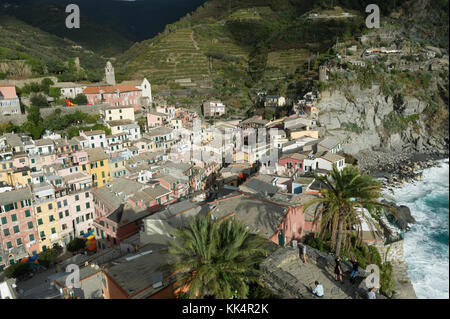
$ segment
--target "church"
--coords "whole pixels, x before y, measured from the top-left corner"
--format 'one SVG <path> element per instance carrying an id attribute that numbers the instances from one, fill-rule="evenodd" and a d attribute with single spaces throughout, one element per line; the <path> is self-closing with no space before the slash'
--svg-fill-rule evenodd
<path id="1" fill-rule="evenodd" d="M 120 84 L 116 84 L 115 73 L 112 63 L 108 61 L 105 68 L 105 74 L 104 83 L 85 87 L 83 93 L 87 98 L 90 105 L 101 104 L 108 104 L 112 106 L 133 107 L 136 112 L 143 107 L 151 107 L 153 101 L 152 98 L 151 84 L 145 77 L 142 82 L 138 81 L 127 81 Z"/>

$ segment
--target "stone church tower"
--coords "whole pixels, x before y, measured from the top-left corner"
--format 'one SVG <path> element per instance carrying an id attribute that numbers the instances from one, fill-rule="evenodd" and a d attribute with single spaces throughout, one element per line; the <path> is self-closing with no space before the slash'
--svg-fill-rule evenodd
<path id="1" fill-rule="evenodd" d="M 114 67 L 113 67 L 111 62 L 109 60 L 106 65 L 105 72 L 105 80 L 108 85 L 115 85 L 116 83 L 115 78 Z"/>

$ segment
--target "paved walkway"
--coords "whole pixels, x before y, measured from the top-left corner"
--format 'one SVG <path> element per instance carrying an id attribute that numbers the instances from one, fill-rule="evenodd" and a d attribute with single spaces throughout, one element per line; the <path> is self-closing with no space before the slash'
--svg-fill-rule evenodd
<path id="1" fill-rule="evenodd" d="M 61 297 L 59 291 L 57 288 L 50 286 L 50 282 L 46 280 L 49 276 L 55 274 L 55 268 L 52 268 L 45 271 L 36 274 L 31 278 L 27 280 L 21 281 L 17 283 L 17 292 L 19 292 L 19 299 L 62 299 L 62 295 Z"/>
<path id="2" fill-rule="evenodd" d="M 294 276 L 303 287 L 303 294 L 306 296 L 310 295 L 313 298 L 318 298 L 311 294 L 311 289 L 313 289 L 315 280 L 319 281 L 324 286 L 324 298 L 329 299 L 351 299 L 356 298 L 356 289 L 361 281 L 361 277 L 355 284 L 350 283 L 349 279 L 349 274 L 344 274 L 344 283 L 335 280 L 334 274 L 324 269 L 319 268 L 318 266 L 310 262 L 304 263 L 298 259 L 281 266 L 280 268 Z"/>
<path id="3" fill-rule="evenodd" d="M 324 289 L 324 299 L 358 299 L 365 298 L 366 290 L 364 280 L 364 273 L 358 274 L 354 283 L 349 282 L 351 267 L 344 262 L 342 264 L 344 272 L 344 282 L 336 281 L 334 274 L 334 257 L 311 248 L 307 249 L 308 260 L 305 264 L 300 258 L 298 249 L 287 248 L 281 248 L 272 253 L 261 265 L 264 275 L 264 281 L 282 298 L 314 299 L 318 298 L 311 293 L 316 280 L 320 282 Z M 377 297 L 383 298 L 377 294 Z"/>

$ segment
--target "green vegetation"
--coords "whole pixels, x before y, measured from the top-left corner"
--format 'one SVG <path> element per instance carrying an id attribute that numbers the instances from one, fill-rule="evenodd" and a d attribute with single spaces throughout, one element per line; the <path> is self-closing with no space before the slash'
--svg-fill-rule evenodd
<path id="1" fill-rule="evenodd" d="M 46 107 L 48 106 L 48 102 L 46 97 L 44 95 L 40 94 L 33 94 L 30 99 L 31 105 L 31 106 L 38 107 Z"/>
<path id="2" fill-rule="evenodd" d="M 15 125 L 10 122 L 4 122 L 0 123 L 0 133 L 21 132 L 27 132 L 31 134 L 34 139 L 39 139 L 44 133 L 47 130 L 54 132 L 61 132 L 69 138 L 79 135 L 79 130 L 104 130 L 107 135 L 111 135 L 111 130 L 103 124 L 98 124 L 99 118 L 99 114 L 90 114 L 77 111 L 74 113 L 63 115 L 60 109 L 55 109 L 55 112 L 42 119 L 39 106 L 32 105 L 28 110 L 27 121 L 20 126 Z"/>
<path id="3" fill-rule="evenodd" d="M 186 296 L 190 298 L 198 298 L 211 297 L 221 299 L 226 299 L 234 297 L 246 299 L 249 295 L 249 284 L 259 281 L 260 271 L 256 268 L 268 252 L 264 247 L 265 239 L 256 235 L 252 235 L 243 223 L 233 219 L 227 219 L 223 221 L 214 221 L 210 213 L 196 217 L 187 227 L 176 231 L 175 235 L 176 241 L 172 241 L 168 252 L 177 258 L 170 271 L 176 271 L 180 275 L 175 286 L 187 289 Z"/>
<path id="4" fill-rule="evenodd" d="M 321 218 L 321 236 L 330 235 L 330 244 L 336 255 L 340 255 L 342 249 L 345 251 L 351 243 L 350 236 L 355 232 L 351 231 L 356 224 L 361 230 L 361 224 L 363 219 L 367 219 L 364 214 L 361 214 L 356 211 L 356 207 L 364 207 L 370 210 L 373 207 L 377 207 L 383 205 L 378 201 L 381 196 L 381 184 L 368 175 L 360 173 L 358 168 L 351 166 L 346 166 L 342 171 L 338 171 L 336 165 L 333 165 L 333 169 L 328 177 L 315 175 L 315 179 L 323 183 L 325 188 L 321 191 L 324 196 L 321 198 L 313 199 L 304 206 L 307 207 L 317 203 L 322 204 L 317 218 Z M 356 237 L 360 240 L 361 233 L 356 231 Z"/>
<path id="5" fill-rule="evenodd" d="M 57 248 L 52 248 L 44 251 L 39 254 L 38 259 L 39 264 L 47 268 L 53 265 L 55 262 L 59 254 L 59 252 Z"/>
<path id="6" fill-rule="evenodd" d="M 81 23 L 82 27 L 78 29 L 68 29 L 65 25 L 65 18 L 67 15 L 64 4 L 48 3 L 40 1 L 36 3 L 29 2 L 25 4 L 19 3 L 5 7 L 0 7 L 0 13 L 8 16 L 12 16 L 31 26 L 38 28 L 44 32 L 51 34 L 61 42 L 79 46 L 76 50 L 80 55 L 86 55 L 86 51 L 93 51 L 100 55 L 109 56 L 113 56 L 121 53 L 131 45 L 131 41 L 124 37 L 118 32 L 112 31 L 106 24 L 100 25 L 89 19 L 86 14 L 81 14 Z"/>
<path id="7" fill-rule="evenodd" d="M 410 124 L 410 123 L 414 123 L 418 121 L 419 120 L 419 116 L 418 114 L 414 114 L 407 117 L 403 117 L 394 111 L 387 114 L 383 120 L 383 126 L 391 133 L 399 133 L 402 131 L 406 130 Z"/>
<path id="8" fill-rule="evenodd" d="M 73 252 L 77 252 L 86 248 L 86 244 L 84 240 L 81 238 L 76 238 L 74 239 L 68 243 L 67 247 L 68 251 Z"/>
<path id="9" fill-rule="evenodd" d="M 0 7 L 0 78 L 12 77 L 17 78 L 51 75 L 61 76 L 69 71 L 69 61 L 79 56 L 81 66 L 90 71 L 81 70 L 79 79 L 94 80 L 100 76 L 95 72 L 98 72 L 105 66 L 106 59 L 99 55 L 87 50 L 80 48 L 76 43 L 71 41 L 66 38 L 61 38 L 31 26 L 11 16 L 3 15 Z M 69 80 L 69 77 L 65 76 L 61 77 L 65 80 Z M 104 42 L 95 40 L 100 44 Z M 75 76 L 71 78 L 75 81 Z"/>
<path id="10" fill-rule="evenodd" d="M 13 278 L 20 279 L 25 277 L 29 274 L 31 273 L 31 265 L 28 263 L 17 263 L 11 265 L 3 271 L 6 278 Z"/>
<path id="11" fill-rule="evenodd" d="M 365 130 L 363 128 L 358 126 L 358 124 L 350 122 L 344 122 L 346 123 L 342 123 L 342 124 L 346 130 L 360 134 Z"/>

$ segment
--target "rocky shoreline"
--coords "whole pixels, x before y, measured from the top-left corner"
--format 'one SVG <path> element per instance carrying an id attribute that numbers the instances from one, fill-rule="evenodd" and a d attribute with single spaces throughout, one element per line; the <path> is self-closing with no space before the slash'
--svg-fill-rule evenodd
<path id="1" fill-rule="evenodd" d="M 361 169 L 380 181 L 385 189 L 394 194 L 394 188 L 402 187 L 405 183 L 409 183 L 422 180 L 422 170 L 437 166 L 437 160 L 448 159 L 448 152 L 444 154 L 395 153 L 380 152 L 374 151 L 361 151 L 355 157 L 358 161 L 358 165 Z M 417 298 L 407 272 L 408 268 L 403 256 L 403 233 L 409 230 L 410 224 L 414 224 L 415 220 L 410 211 L 409 207 L 403 205 L 397 206 L 394 202 L 384 200 L 385 203 L 389 204 L 395 208 L 396 213 L 394 214 L 385 208 L 384 215 L 379 221 L 386 242 L 384 247 L 379 247 L 384 252 L 388 246 L 392 246 L 394 242 L 395 252 L 390 252 L 390 260 L 394 269 L 393 273 L 396 293 L 393 298 L 408 299 Z"/>
<path id="2" fill-rule="evenodd" d="M 380 180 L 383 185 L 383 187 L 393 193 L 393 188 L 402 187 L 404 183 L 408 183 L 422 180 L 422 170 L 436 166 L 438 160 L 447 159 L 449 158 L 448 153 L 427 154 L 415 153 L 400 153 L 373 151 L 361 151 L 355 156 L 358 165 L 362 171 L 366 171 L 370 175 Z"/>

